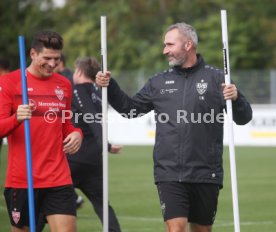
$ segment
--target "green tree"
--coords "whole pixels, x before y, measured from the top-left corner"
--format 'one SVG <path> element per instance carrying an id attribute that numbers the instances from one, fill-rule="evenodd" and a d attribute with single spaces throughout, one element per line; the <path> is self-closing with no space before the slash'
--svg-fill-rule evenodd
<path id="1" fill-rule="evenodd" d="M 56 21 L 52 14 L 54 10 L 51 0 L 23 0 L 19 1 L 13 0 L 0 0 L 0 35 L 1 33 L 0 42 L 0 56 L 9 58 L 12 67 L 10 68 L 15 69 L 19 67 L 19 59 L 18 36 L 22 34 L 25 38 L 26 48 L 26 52 L 27 54 L 30 47 L 31 36 L 37 31 L 45 29 L 49 29 L 53 30 L 56 29 L 55 24 Z M 29 60 L 29 56 L 27 55 L 27 59 Z"/>
<path id="2" fill-rule="evenodd" d="M 276 64 L 275 39 L 276 17 L 275 0 L 234 0 L 230 1 L 222 0 L 138 0 L 104 0 L 68 0 L 64 8 L 54 8 L 51 0 L 1 0 L 0 5 L 0 34 L 0 55 L 10 57 L 14 67 L 18 67 L 18 51 L 17 38 L 19 34 L 25 35 L 27 47 L 29 45 L 30 37 L 36 30 L 49 29 L 58 31 L 64 38 L 65 45 L 64 50 L 67 57 L 69 66 L 73 67 L 73 62 L 78 56 L 91 55 L 100 59 L 100 15 L 107 15 L 107 21 L 108 66 L 114 72 L 125 70 L 136 70 L 140 69 L 156 71 L 167 68 L 167 63 L 162 54 L 163 42 L 163 33 L 167 26 L 175 22 L 184 21 L 192 25 L 197 29 L 199 37 L 199 52 L 203 54 L 207 62 L 222 68 L 222 48 L 220 10 L 227 9 L 231 69 L 260 68 L 274 68 Z"/>

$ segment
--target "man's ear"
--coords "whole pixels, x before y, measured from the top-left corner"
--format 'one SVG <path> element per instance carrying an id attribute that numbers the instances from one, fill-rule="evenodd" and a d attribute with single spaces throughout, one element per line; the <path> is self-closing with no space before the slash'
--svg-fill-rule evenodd
<path id="1" fill-rule="evenodd" d="M 76 69 L 76 71 L 77 77 L 83 76 L 82 75 L 82 71 L 80 69 Z"/>
<path id="2" fill-rule="evenodd" d="M 193 44 L 191 40 L 189 40 L 185 43 L 185 47 L 186 51 L 189 51 L 193 46 Z"/>
<path id="3" fill-rule="evenodd" d="M 35 49 L 33 48 L 31 48 L 30 51 L 30 56 L 32 60 L 37 53 Z"/>

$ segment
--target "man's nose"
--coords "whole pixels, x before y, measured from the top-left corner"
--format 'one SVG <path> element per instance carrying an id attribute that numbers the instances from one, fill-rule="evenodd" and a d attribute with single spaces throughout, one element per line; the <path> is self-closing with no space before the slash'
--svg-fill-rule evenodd
<path id="1" fill-rule="evenodd" d="M 48 65 L 52 67 L 55 67 L 56 66 L 56 62 L 53 58 L 53 60 L 49 60 Z"/>
<path id="2" fill-rule="evenodd" d="M 163 54 L 165 55 L 169 53 L 169 51 L 167 47 L 164 47 L 163 50 Z"/>

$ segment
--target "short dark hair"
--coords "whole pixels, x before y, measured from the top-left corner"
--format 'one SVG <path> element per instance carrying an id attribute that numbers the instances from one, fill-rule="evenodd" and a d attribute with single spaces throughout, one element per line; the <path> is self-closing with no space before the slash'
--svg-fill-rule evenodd
<path id="1" fill-rule="evenodd" d="M 10 66 L 10 64 L 9 60 L 5 59 L 7 58 L 0 57 L 0 69 L 5 70 L 9 70 Z"/>
<path id="2" fill-rule="evenodd" d="M 66 59 L 64 54 L 62 52 L 61 54 L 60 61 L 63 62 L 64 66 L 66 66 Z"/>
<path id="3" fill-rule="evenodd" d="M 63 38 L 57 33 L 53 31 L 39 31 L 34 35 L 31 47 L 37 51 L 37 52 L 41 52 L 43 48 L 45 48 L 57 50 L 62 50 L 63 46 Z"/>
<path id="4" fill-rule="evenodd" d="M 86 77 L 94 81 L 95 81 L 96 76 L 97 72 L 101 70 L 101 66 L 100 64 L 95 58 L 91 57 L 79 57 L 81 58 L 77 58 L 76 62 L 75 60 L 75 65 L 79 70 L 83 72 Z"/>

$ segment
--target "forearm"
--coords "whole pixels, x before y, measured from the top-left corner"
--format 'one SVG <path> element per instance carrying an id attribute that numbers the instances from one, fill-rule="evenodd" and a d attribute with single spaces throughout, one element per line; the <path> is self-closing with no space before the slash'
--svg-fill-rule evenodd
<path id="1" fill-rule="evenodd" d="M 9 135 L 12 131 L 20 125 L 20 124 L 17 119 L 16 116 L 16 114 L 13 114 L 13 115 L 7 118 L 0 119 L 0 137 L 5 137 Z"/>

